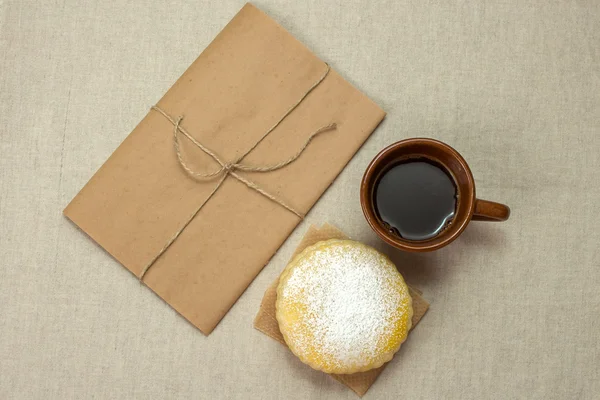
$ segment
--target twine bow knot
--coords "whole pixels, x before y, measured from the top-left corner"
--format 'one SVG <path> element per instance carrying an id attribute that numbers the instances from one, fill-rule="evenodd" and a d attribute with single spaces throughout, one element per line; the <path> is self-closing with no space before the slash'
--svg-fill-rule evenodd
<path id="1" fill-rule="evenodd" d="M 235 164 L 229 163 L 225 163 L 224 167 L 223 165 L 223 170 L 227 173 L 231 172 L 231 171 L 234 167 Z"/>
<path id="2" fill-rule="evenodd" d="M 281 199 L 264 190 L 253 182 L 237 172 L 271 172 L 282 168 L 296 161 L 306 149 L 314 138 L 322 133 L 329 131 L 337 127 L 335 123 L 331 123 L 320 128 L 311 134 L 297 152 L 287 159 L 272 165 L 259 166 L 242 163 L 242 160 L 258 146 L 307 96 L 323 81 L 330 71 L 330 67 L 326 63 L 326 71 L 302 96 L 297 102 L 288 109 L 278 121 L 243 154 L 233 161 L 223 161 L 218 155 L 191 136 L 182 125 L 183 115 L 175 119 L 158 106 L 152 106 L 151 109 L 158 112 L 173 124 L 173 142 L 176 155 L 180 165 L 192 178 L 199 180 L 208 180 L 220 176 L 219 180 L 214 188 L 204 201 L 200 204 L 183 225 L 171 238 L 159 252 L 144 268 L 138 277 L 142 282 L 146 273 L 156 261 L 172 244 L 195 217 L 212 196 L 216 193 L 228 176 L 232 176 L 239 181 L 303 219 L 304 215 L 286 203 Z M 185 161 L 181 153 L 179 137 L 180 133 L 187 137 L 192 143 L 219 164 L 220 168 L 213 172 L 205 173 L 194 171 Z"/>

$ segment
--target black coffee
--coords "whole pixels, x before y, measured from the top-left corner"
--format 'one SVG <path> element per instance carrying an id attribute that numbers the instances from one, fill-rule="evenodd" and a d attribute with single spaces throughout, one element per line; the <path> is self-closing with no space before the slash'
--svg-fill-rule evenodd
<path id="1" fill-rule="evenodd" d="M 402 162 L 392 167 L 381 176 L 375 187 L 375 203 L 378 215 L 389 230 L 405 239 L 418 241 L 432 238 L 441 232 L 454 217 L 456 206 L 456 187 L 450 175 L 443 169 L 427 159 L 415 159 Z"/>

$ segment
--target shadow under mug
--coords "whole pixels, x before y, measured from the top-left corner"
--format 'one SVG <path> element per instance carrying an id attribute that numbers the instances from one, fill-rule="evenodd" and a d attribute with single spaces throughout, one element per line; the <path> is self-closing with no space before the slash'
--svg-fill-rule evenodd
<path id="1" fill-rule="evenodd" d="M 423 138 L 415 138 L 401 141 L 393 144 L 382 150 L 371 162 L 367 168 L 363 177 L 360 190 L 360 199 L 363 212 L 371 228 L 387 243 L 401 250 L 416 252 L 422 252 L 436 250 L 450 243 L 460 235 L 471 220 L 480 221 L 506 221 L 511 213 L 509 207 L 499 203 L 477 199 L 475 193 L 475 187 L 473 175 L 465 160 L 456 150 L 444 143 L 433 139 Z M 406 160 L 425 158 L 430 160 L 445 170 L 453 179 L 457 192 L 457 203 L 454 217 L 446 228 L 437 235 L 429 239 L 420 241 L 406 240 L 386 229 L 375 208 L 374 194 L 377 183 L 380 178 L 390 167 Z"/>

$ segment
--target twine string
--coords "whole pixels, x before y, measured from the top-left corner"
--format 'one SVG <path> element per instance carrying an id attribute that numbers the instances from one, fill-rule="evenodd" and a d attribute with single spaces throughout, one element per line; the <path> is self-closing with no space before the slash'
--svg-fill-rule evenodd
<path id="1" fill-rule="evenodd" d="M 163 247 L 150 261 L 143 269 L 139 276 L 139 280 L 143 281 L 145 275 L 152 266 L 166 251 L 181 234 L 210 199 L 220 188 L 228 176 L 231 176 L 272 201 L 280 205 L 303 220 L 304 215 L 286 203 L 281 199 L 264 190 L 260 186 L 238 173 L 238 171 L 263 173 L 277 170 L 289 165 L 298 159 L 307 148 L 315 137 L 325 132 L 336 129 L 336 123 L 331 123 L 318 129 L 311 134 L 297 152 L 288 158 L 276 164 L 261 166 L 245 164 L 240 162 L 250 153 L 273 131 L 280 125 L 282 121 L 300 105 L 304 100 L 326 77 L 331 69 L 326 63 L 326 70 L 322 76 L 302 95 L 298 101 L 294 104 L 241 156 L 231 162 L 224 161 L 213 151 L 198 141 L 182 126 L 183 116 L 174 118 L 161 108 L 155 105 L 150 108 L 159 113 L 172 123 L 174 127 L 173 134 L 174 149 L 179 163 L 186 173 L 197 180 L 208 180 L 220 176 L 216 186 L 200 205 L 193 212 L 179 229 L 167 242 Z M 204 173 L 194 171 L 185 161 L 182 155 L 179 137 L 179 133 L 183 134 L 192 143 L 219 164 L 220 168 L 214 172 Z"/>

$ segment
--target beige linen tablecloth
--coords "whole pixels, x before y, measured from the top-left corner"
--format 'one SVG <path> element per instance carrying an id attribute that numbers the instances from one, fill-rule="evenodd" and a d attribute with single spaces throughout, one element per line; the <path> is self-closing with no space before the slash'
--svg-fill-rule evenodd
<path id="1" fill-rule="evenodd" d="M 389 115 L 209 338 L 203 336 L 60 215 L 64 207 L 157 100 L 240 8 L 244 1 L 57 1 L 45 2 L 2 0 L 0 8 L 0 398 L 102 399 L 173 398 L 355 399 L 357 395 L 325 375 L 306 368 L 285 349 L 251 327 L 265 289 L 279 273 L 308 226 L 328 221 L 353 237 L 389 253 L 409 282 L 423 291 L 432 308 L 364 398 L 449 399 L 597 399 L 600 392 L 600 212 L 600 4 L 595 1 L 368 1 L 262 1 L 255 3 L 385 109 Z M 412 136 L 429 136 L 448 142 L 464 155 L 474 172 L 480 197 L 510 204 L 514 214 L 503 224 L 473 223 L 458 241 L 442 251 L 422 255 L 402 254 L 382 244 L 364 221 L 358 199 L 359 180 L 369 160 L 385 145 Z"/>

